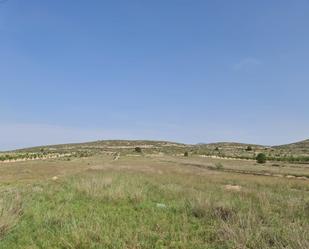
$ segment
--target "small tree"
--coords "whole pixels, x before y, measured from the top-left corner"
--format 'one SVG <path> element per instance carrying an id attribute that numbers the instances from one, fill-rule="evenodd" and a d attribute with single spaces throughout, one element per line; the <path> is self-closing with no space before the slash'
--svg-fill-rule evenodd
<path id="1" fill-rule="evenodd" d="M 139 147 L 135 147 L 135 152 L 140 153 L 142 153 L 142 149 Z"/>
<path id="2" fill-rule="evenodd" d="M 257 163 L 262 164 L 266 163 L 266 155 L 263 153 L 259 153 L 256 158 Z"/>
<path id="3" fill-rule="evenodd" d="M 185 152 L 184 153 L 184 157 L 188 157 L 189 155 L 187 151 Z"/>
<path id="4" fill-rule="evenodd" d="M 249 145 L 248 147 L 247 145 L 246 151 L 252 151 L 252 147 Z"/>

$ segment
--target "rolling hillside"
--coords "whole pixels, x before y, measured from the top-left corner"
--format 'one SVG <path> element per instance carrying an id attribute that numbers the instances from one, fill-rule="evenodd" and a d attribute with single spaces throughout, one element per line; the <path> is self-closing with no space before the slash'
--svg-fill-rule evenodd
<path id="1" fill-rule="evenodd" d="M 255 159 L 256 155 L 263 152 L 269 160 L 277 161 L 298 162 L 306 163 L 309 162 L 309 140 L 305 140 L 300 142 L 284 145 L 275 146 L 271 147 L 262 145 L 226 142 L 192 145 L 180 143 L 165 141 L 133 140 L 101 140 L 92 142 L 43 146 L 21 149 L 4 153 L 0 153 L 1 160 L 29 157 L 35 157 L 40 158 L 45 157 L 48 155 L 54 156 L 59 155 L 74 155 L 78 157 L 82 157 L 97 154 L 113 154 L 118 153 L 123 154 L 131 154 L 135 152 L 135 148 L 139 146 L 144 154 L 157 154 L 178 155 L 182 155 L 187 152 L 191 155 L 213 156 L 227 158 L 250 159 Z"/>

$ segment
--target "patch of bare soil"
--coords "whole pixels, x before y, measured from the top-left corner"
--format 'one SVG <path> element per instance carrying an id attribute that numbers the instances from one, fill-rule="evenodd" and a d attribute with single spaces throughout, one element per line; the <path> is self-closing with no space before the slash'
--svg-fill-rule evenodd
<path id="1" fill-rule="evenodd" d="M 237 191 L 237 192 L 241 190 L 243 188 L 241 186 L 237 185 L 225 185 L 224 188 L 225 190 L 232 191 Z"/>

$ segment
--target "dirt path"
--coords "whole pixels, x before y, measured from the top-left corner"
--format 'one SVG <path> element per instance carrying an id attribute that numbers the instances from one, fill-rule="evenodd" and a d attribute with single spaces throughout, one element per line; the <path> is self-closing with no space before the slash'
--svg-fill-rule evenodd
<path id="1" fill-rule="evenodd" d="M 309 177 L 305 175 L 282 174 L 278 174 L 270 172 L 260 172 L 251 170 L 233 169 L 227 168 L 223 168 L 217 169 L 215 166 L 197 163 L 183 162 L 176 162 L 179 163 L 179 164 L 189 166 L 196 167 L 209 170 L 225 172 L 240 174 L 254 175 L 258 176 L 262 176 L 275 177 L 291 179 L 305 180 L 309 180 Z M 170 162 L 175 162 L 174 160 L 166 159 L 161 159 L 161 161 Z"/>

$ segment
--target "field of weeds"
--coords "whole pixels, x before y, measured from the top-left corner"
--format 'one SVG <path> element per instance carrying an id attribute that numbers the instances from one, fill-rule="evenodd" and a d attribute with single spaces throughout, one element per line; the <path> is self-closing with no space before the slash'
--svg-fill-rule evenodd
<path id="1" fill-rule="evenodd" d="M 24 181 L 20 178 L 0 183 L 0 248 L 173 248 L 289 248 L 302 249 L 309 248 L 309 185 L 307 180 L 290 179 L 251 175 L 235 174 L 231 172 L 217 171 L 199 168 L 174 162 L 161 162 L 157 159 L 141 158 L 122 158 L 115 162 L 109 162 L 110 158 L 86 158 L 68 162 L 59 160 L 41 162 L 50 176 L 42 176 L 42 172 L 35 179 Z M 68 174 L 60 175 L 52 181 L 51 168 L 57 169 L 61 164 Z M 27 168 L 30 173 L 33 166 L 36 171 L 40 162 L 34 162 Z M 11 164 L 10 173 L 15 166 Z"/>

